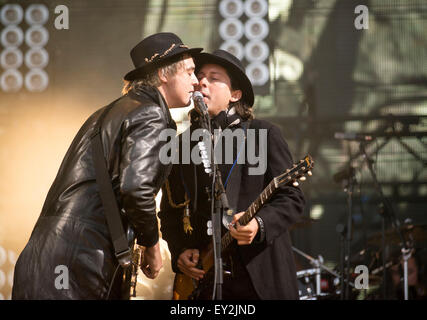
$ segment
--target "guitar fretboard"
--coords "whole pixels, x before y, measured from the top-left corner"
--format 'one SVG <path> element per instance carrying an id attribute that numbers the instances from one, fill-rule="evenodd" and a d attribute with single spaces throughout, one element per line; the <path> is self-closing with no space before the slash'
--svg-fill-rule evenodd
<path id="1" fill-rule="evenodd" d="M 273 179 L 269 184 L 263 191 L 258 198 L 254 201 L 252 203 L 239 220 L 240 225 L 246 225 L 256 214 L 260 209 L 270 198 L 276 189 Z M 222 250 L 224 250 L 230 245 L 234 238 L 232 237 L 230 232 L 228 231 L 222 238 L 221 242 Z"/>
<path id="2" fill-rule="evenodd" d="M 297 165 L 294 165 L 291 169 L 273 179 L 261 193 L 258 197 L 248 208 L 243 215 L 239 220 L 240 225 L 246 225 L 258 212 L 266 202 L 268 202 L 271 197 L 278 187 L 283 184 L 287 184 L 291 182 L 299 177 L 303 176 L 312 166 L 312 159 L 308 156 Z M 234 239 L 229 231 L 227 231 L 221 240 L 221 246 L 223 252 L 230 245 Z"/>

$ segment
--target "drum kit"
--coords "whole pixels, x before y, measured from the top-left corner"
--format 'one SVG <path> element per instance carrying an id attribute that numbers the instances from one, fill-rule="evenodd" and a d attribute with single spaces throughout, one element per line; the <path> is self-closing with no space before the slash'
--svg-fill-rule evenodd
<path id="1" fill-rule="evenodd" d="M 300 256 L 310 264 L 312 268 L 302 269 L 296 272 L 300 300 L 353 300 L 358 299 L 369 300 L 392 299 L 397 296 L 390 297 L 390 291 L 386 292 L 382 290 L 386 280 L 389 286 L 393 285 L 391 277 L 386 275 L 398 270 L 400 283 L 404 281 L 402 268 L 405 258 L 404 253 L 390 249 L 392 252 L 387 254 L 387 261 L 383 260 L 384 256 L 382 250 L 384 242 L 388 244 L 388 248 L 400 248 L 400 238 L 395 229 L 391 229 L 371 235 L 367 240 L 368 247 L 354 254 L 350 258 L 350 262 L 352 266 L 349 271 L 349 278 L 345 277 L 345 268 L 344 270 L 338 266 L 332 269 L 324 264 L 324 258 L 320 255 L 316 258 L 309 255 L 293 246 L 292 248 L 296 255 L 296 257 Z M 415 244 L 419 244 L 427 240 L 427 224 L 415 225 L 406 220 L 405 223 L 400 229 L 407 243 L 407 247 L 415 248 Z M 358 289 L 355 283 L 359 274 L 355 272 L 355 266 L 361 264 L 366 265 L 369 272 L 368 279 L 369 287 L 366 291 L 362 288 Z M 306 228 L 312 225 L 316 220 L 308 218 L 304 218 L 294 225 L 291 230 Z M 412 257 L 419 252 L 427 257 L 423 248 L 416 250 L 412 248 L 410 254 Z M 425 292 L 422 292 L 423 296 L 418 295 L 418 298 L 427 299 L 427 288 L 424 284 L 419 284 Z M 345 286 L 348 282 L 349 294 L 345 296 Z M 404 290 L 401 284 L 399 289 Z M 410 281 L 409 286 L 414 285 Z M 399 296 L 403 298 L 404 294 Z M 417 266 L 420 268 L 424 266 Z"/>

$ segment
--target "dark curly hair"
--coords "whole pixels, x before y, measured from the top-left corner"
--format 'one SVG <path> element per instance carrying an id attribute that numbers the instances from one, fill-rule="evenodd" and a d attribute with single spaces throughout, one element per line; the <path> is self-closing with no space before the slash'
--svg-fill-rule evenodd
<path id="1" fill-rule="evenodd" d="M 239 101 L 230 103 L 229 107 L 234 107 L 239 116 L 244 120 L 251 120 L 254 118 L 252 106 L 249 106 L 246 102 L 241 99 Z M 241 87 L 239 83 L 233 77 L 230 73 L 226 70 L 231 82 L 231 86 L 232 90 L 241 90 L 240 87 Z"/>

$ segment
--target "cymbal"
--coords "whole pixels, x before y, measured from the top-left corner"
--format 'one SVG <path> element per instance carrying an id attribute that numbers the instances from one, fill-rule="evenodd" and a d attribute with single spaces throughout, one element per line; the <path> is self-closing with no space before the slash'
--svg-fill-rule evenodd
<path id="1" fill-rule="evenodd" d="M 316 222 L 316 220 L 308 217 L 301 217 L 299 221 L 296 222 L 288 229 L 292 230 L 309 227 L 310 226 L 315 222 Z"/>
<path id="2" fill-rule="evenodd" d="M 419 225 L 410 224 L 408 225 L 403 225 L 400 229 L 406 241 L 423 241 L 427 240 L 427 224 Z M 394 228 L 385 231 L 384 235 L 386 244 L 393 244 L 400 245 L 400 238 L 398 234 Z M 368 244 L 372 245 L 376 245 L 380 246 L 382 243 L 382 232 L 377 232 L 368 238 Z"/>

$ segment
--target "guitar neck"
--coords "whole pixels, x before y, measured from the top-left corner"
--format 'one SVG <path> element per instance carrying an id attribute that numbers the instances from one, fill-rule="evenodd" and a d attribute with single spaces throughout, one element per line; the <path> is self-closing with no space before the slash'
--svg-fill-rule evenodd
<path id="1" fill-rule="evenodd" d="M 261 193 L 256 200 L 255 199 L 242 216 L 238 221 L 240 225 L 244 225 L 248 224 L 255 215 L 256 215 L 266 202 L 268 202 L 274 192 L 277 188 L 277 184 L 276 179 L 273 179 Z M 227 231 L 221 240 L 221 244 L 222 250 L 226 250 L 233 240 L 231 233 Z"/>
<path id="2" fill-rule="evenodd" d="M 248 208 L 238 221 L 242 225 L 247 225 L 263 206 L 272 196 L 274 192 L 278 189 L 280 185 L 286 185 L 291 183 L 295 186 L 298 186 L 297 178 L 304 182 L 305 178 L 305 174 L 312 175 L 311 171 L 310 171 L 314 163 L 310 155 L 308 155 L 302 160 L 300 162 L 273 179 L 262 192 L 258 197 Z M 213 248 L 211 247 L 202 254 L 203 267 L 206 271 L 210 269 L 214 263 L 214 257 Z M 229 231 L 227 231 L 221 240 L 221 250 L 225 251 L 233 241 L 234 239 Z"/>

